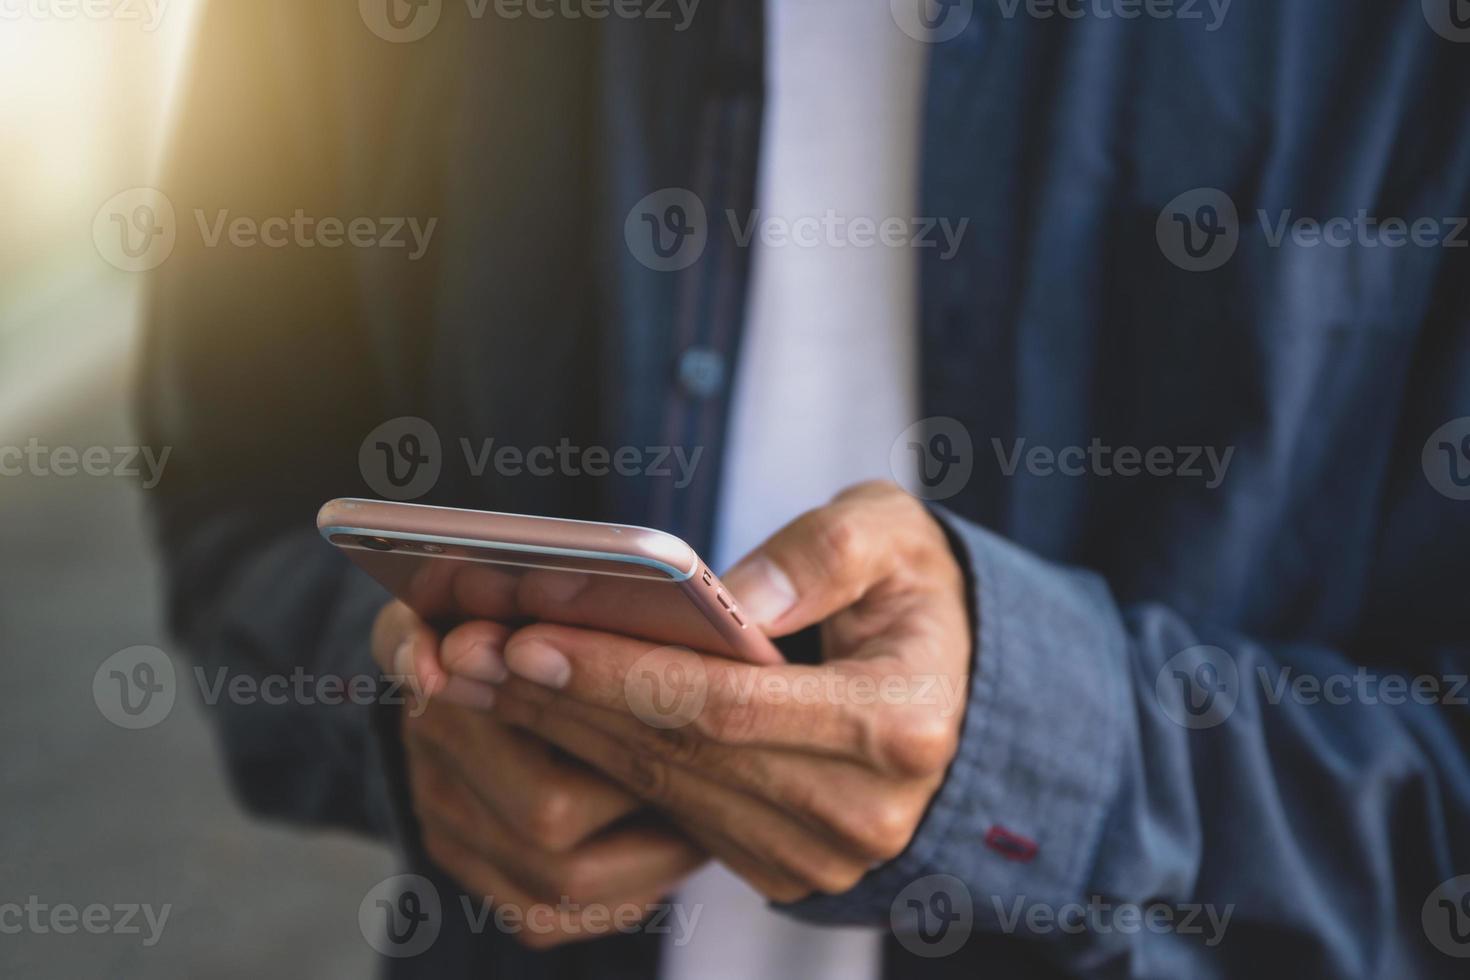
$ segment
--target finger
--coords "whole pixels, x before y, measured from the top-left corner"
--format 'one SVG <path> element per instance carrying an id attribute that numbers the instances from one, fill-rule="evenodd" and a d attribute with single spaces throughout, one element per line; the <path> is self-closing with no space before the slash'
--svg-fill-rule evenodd
<path id="1" fill-rule="evenodd" d="M 785 903 L 796 902 L 810 894 L 811 890 L 793 878 L 765 865 L 737 841 L 718 836 L 699 820 L 675 815 L 671 818 L 680 831 L 768 900 Z"/>
<path id="2" fill-rule="evenodd" d="M 509 629 L 502 624 L 480 620 L 475 620 L 461 625 L 448 632 L 439 646 L 438 661 L 445 674 L 445 682 L 435 696 L 461 706 L 486 711 L 494 704 L 496 687 L 507 675 L 502 653 Z"/>
<path id="3" fill-rule="evenodd" d="M 949 545 L 937 523 L 918 502 L 891 484 L 869 483 L 852 488 L 826 506 L 807 512 L 785 526 L 723 577 L 728 589 L 740 599 L 749 614 L 772 636 L 783 636 L 821 621 L 854 604 L 900 570 L 920 580 L 914 573 L 953 562 Z"/>
<path id="4" fill-rule="evenodd" d="M 521 890 L 543 901 L 567 900 L 578 903 L 610 901 L 633 893 L 665 887 L 691 873 L 706 859 L 704 853 L 684 837 L 648 823 L 613 828 L 566 852 L 543 851 L 519 836 L 427 749 L 410 749 L 410 780 L 416 812 L 422 828 L 446 833 L 505 873 Z"/>
<path id="5" fill-rule="evenodd" d="M 891 859 L 903 850 L 928 801 L 942 779 L 944 766 L 936 765 L 912 773 L 896 765 L 888 772 L 842 760 L 785 751 L 719 745 L 681 728 L 659 729 L 630 717 L 564 699 L 544 700 L 538 690 L 521 681 L 508 683 L 499 704 L 499 715 L 541 735 L 547 719 L 572 720 L 623 745 L 629 752 L 654 758 L 768 803 L 817 834 L 840 844 L 842 849 L 870 861 Z"/>
<path id="6" fill-rule="evenodd" d="M 517 716 L 513 719 L 616 780 L 658 808 L 707 828 L 717 838 L 737 843 L 774 874 L 797 882 L 808 893 L 817 890 L 836 894 L 850 889 L 867 869 L 868 864 L 761 799 L 714 782 L 697 773 L 642 754 L 602 732 L 556 711 L 543 711 L 516 699 L 502 698 L 501 709 Z"/>
<path id="7" fill-rule="evenodd" d="M 551 852 L 566 851 L 642 807 L 638 800 L 621 788 L 562 755 L 542 741 L 486 715 L 435 700 L 419 718 L 404 719 L 404 743 L 430 750 L 455 773 L 458 779 L 529 845 Z"/>
<path id="8" fill-rule="evenodd" d="M 539 902 L 512 882 L 504 873 L 451 835 L 429 831 L 424 838 L 425 850 L 433 861 L 469 891 L 483 898 L 496 908 L 507 907 L 517 911 L 513 918 L 491 916 L 490 920 L 513 935 L 519 942 L 533 949 L 546 949 L 572 942 L 579 942 L 607 935 L 627 925 L 630 918 L 636 923 L 647 917 L 663 897 L 661 889 L 635 894 L 610 909 L 604 905 L 574 906 L 570 903 L 550 904 Z"/>
<path id="9" fill-rule="evenodd" d="M 503 658 L 504 645 L 512 630 L 496 621 L 473 620 L 455 627 L 446 634 L 441 645 L 440 658 L 444 668 L 450 675 L 492 684 L 503 682 L 508 675 Z"/>
<path id="10" fill-rule="evenodd" d="M 405 679 L 416 695 L 425 696 L 443 683 L 442 672 L 438 671 L 435 652 L 439 641 L 438 634 L 404 603 L 395 600 L 386 604 L 375 619 L 370 640 L 372 657 L 386 677 Z M 420 673 L 421 662 L 424 672 Z"/>
<path id="11" fill-rule="evenodd" d="M 657 727 L 686 724 L 707 738 L 720 744 L 789 749 L 863 762 L 871 760 L 876 721 L 871 698 L 851 694 L 857 687 L 877 687 L 882 678 L 871 678 L 871 664 L 839 661 L 817 666 L 793 665 L 755 666 L 609 634 L 550 624 L 535 624 L 513 633 L 506 646 L 506 664 L 513 675 L 581 703 L 632 716 Z M 785 692 L 809 692 L 798 698 L 785 696 Z"/>
<path id="12" fill-rule="evenodd" d="M 454 568 L 452 579 L 448 584 L 452 604 L 461 616 L 492 621 L 509 622 L 522 616 L 515 601 L 521 571 L 513 567 L 477 562 L 428 562 L 429 565 L 443 564 Z"/>

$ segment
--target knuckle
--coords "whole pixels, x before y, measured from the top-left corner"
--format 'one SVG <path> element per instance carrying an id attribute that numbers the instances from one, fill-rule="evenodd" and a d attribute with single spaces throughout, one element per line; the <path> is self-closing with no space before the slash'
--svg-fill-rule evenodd
<path id="1" fill-rule="evenodd" d="M 712 698 L 697 720 L 698 728 L 709 738 L 723 745 L 744 745 L 752 741 L 759 730 L 762 713 L 758 698 L 738 696 L 730 690 L 722 689 L 720 697 Z"/>
<path id="2" fill-rule="evenodd" d="M 667 801 L 671 794 L 670 768 L 661 760 L 639 753 L 632 753 L 628 761 L 627 780 L 629 785 L 637 795 L 650 802 L 659 803 Z"/>
<path id="3" fill-rule="evenodd" d="M 521 816 L 519 829 L 525 837 L 542 850 L 553 852 L 563 852 L 576 844 L 576 827 L 575 823 L 576 803 L 569 792 L 549 786 L 538 791 L 526 806 Z"/>
<path id="4" fill-rule="evenodd" d="M 595 897 L 595 890 L 593 870 L 585 861 L 569 861 L 558 867 L 547 872 L 538 883 L 540 895 L 536 896 L 549 905 L 589 905 Z"/>
<path id="5" fill-rule="evenodd" d="M 847 861 L 833 863 L 823 871 L 819 878 L 812 882 L 814 890 L 830 895 L 842 895 L 854 889 L 867 873 L 867 868 L 860 863 Z"/>
<path id="6" fill-rule="evenodd" d="M 812 550 L 823 568 L 836 569 L 847 568 L 861 559 L 865 541 L 865 534 L 851 507 L 838 505 L 824 508 L 813 513 L 810 528 Z"/>
<path id="7" fill-rule="evenodd" d="M 859 820 L 849 831 L 853 844 L 868 858 L 880 861 L 888 861 L 898 857 L 908 846 L 916 829 L 918 815 L 907 806 L 890 800 L 884 800 L 861 810 Z"/>
<path id="8" fill-rule="evenodd" d="M 762 883 L 758 890 L 767 900 L 782 904 L 796 903 L 811 894 L 812 889 L 797 881 L 786 878 L 782 878 Z"/>
<path id="9" fill-rule="evenodd" d="M 688 766 L 697 764 L 702 757 L 704 740 L 695 732 L 681 728 L 652 729 L 650 734 L 643 736 L 652 742 L 654 748 L 675 764 Z"/>
<path id="10" fill-rule="evenodd" d="M 884 760 L 890 769 L 905 775 L 915 777 L 928 777 L 943 772 L 953 758 L 958 746 L 958 733 L 952 720 L 926 707 L 907 707 L 892 714 L 886 724 L 882 743 Z"/>

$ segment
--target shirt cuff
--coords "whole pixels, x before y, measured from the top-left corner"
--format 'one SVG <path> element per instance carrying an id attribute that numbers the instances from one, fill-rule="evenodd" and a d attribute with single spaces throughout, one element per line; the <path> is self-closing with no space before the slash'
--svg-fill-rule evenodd
<path id="1" fill-rule="evenodd" d="M 948 533 L 971 589 L 976 657 L 959 749 L 911 844 L 898 858 L 871 871 L 852 891 L 836 896 L 816 896 L 782 908 L 793 916 L 818 923 L 886 924 L 901 892 L 928 876 L 947 875 L 918 887 L 947 890 L 954 909 L 968 901 L 976 930 L 1001 931 L 1018 904 L 1058 907 L 1084 894 L 1108 810 L 1119 788 L 1129 709 L 1127 638 L 1116 605 L 1097 576 L 1048 563 L 977 526 L 936 507 L 935 515 Z"/>

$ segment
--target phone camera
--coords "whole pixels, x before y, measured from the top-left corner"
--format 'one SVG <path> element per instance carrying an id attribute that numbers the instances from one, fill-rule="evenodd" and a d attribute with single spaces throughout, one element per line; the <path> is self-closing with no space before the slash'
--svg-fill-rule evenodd
<path id="1" fill-rule="evenodd" d="M 387 552 L 395 550 L 396 546 L 394 542 L 388 539 L 379 537 L 363 537 L 359 539 L 359 543 L 365 547 L 374 550 L 382 552 Z"/>

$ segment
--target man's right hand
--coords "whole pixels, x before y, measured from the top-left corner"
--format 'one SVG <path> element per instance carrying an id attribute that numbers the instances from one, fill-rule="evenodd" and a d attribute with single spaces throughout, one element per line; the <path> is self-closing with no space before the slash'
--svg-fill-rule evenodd
<path id="1" fill-rule="evenodd" d="M 604 935 L 640 920 L 707 858 L 696 846 L 644 813 L 640 801 L 540 740 L 496 721 L 492 715 L 438 697 L 403 714 L 402 729 L 412 798 L 428 855 L 470 893 L 485 897 L 494 907 L 510 906 L 521 926 L 514 936 L 538 949 Z M 373 629 L 373 657 L 386 675 L 424 677 L 415 665 L 438 660 L 439 637 L 401 602 L 386 605 Z M 438 682 L 428 680 L 430 695 Z"/>

